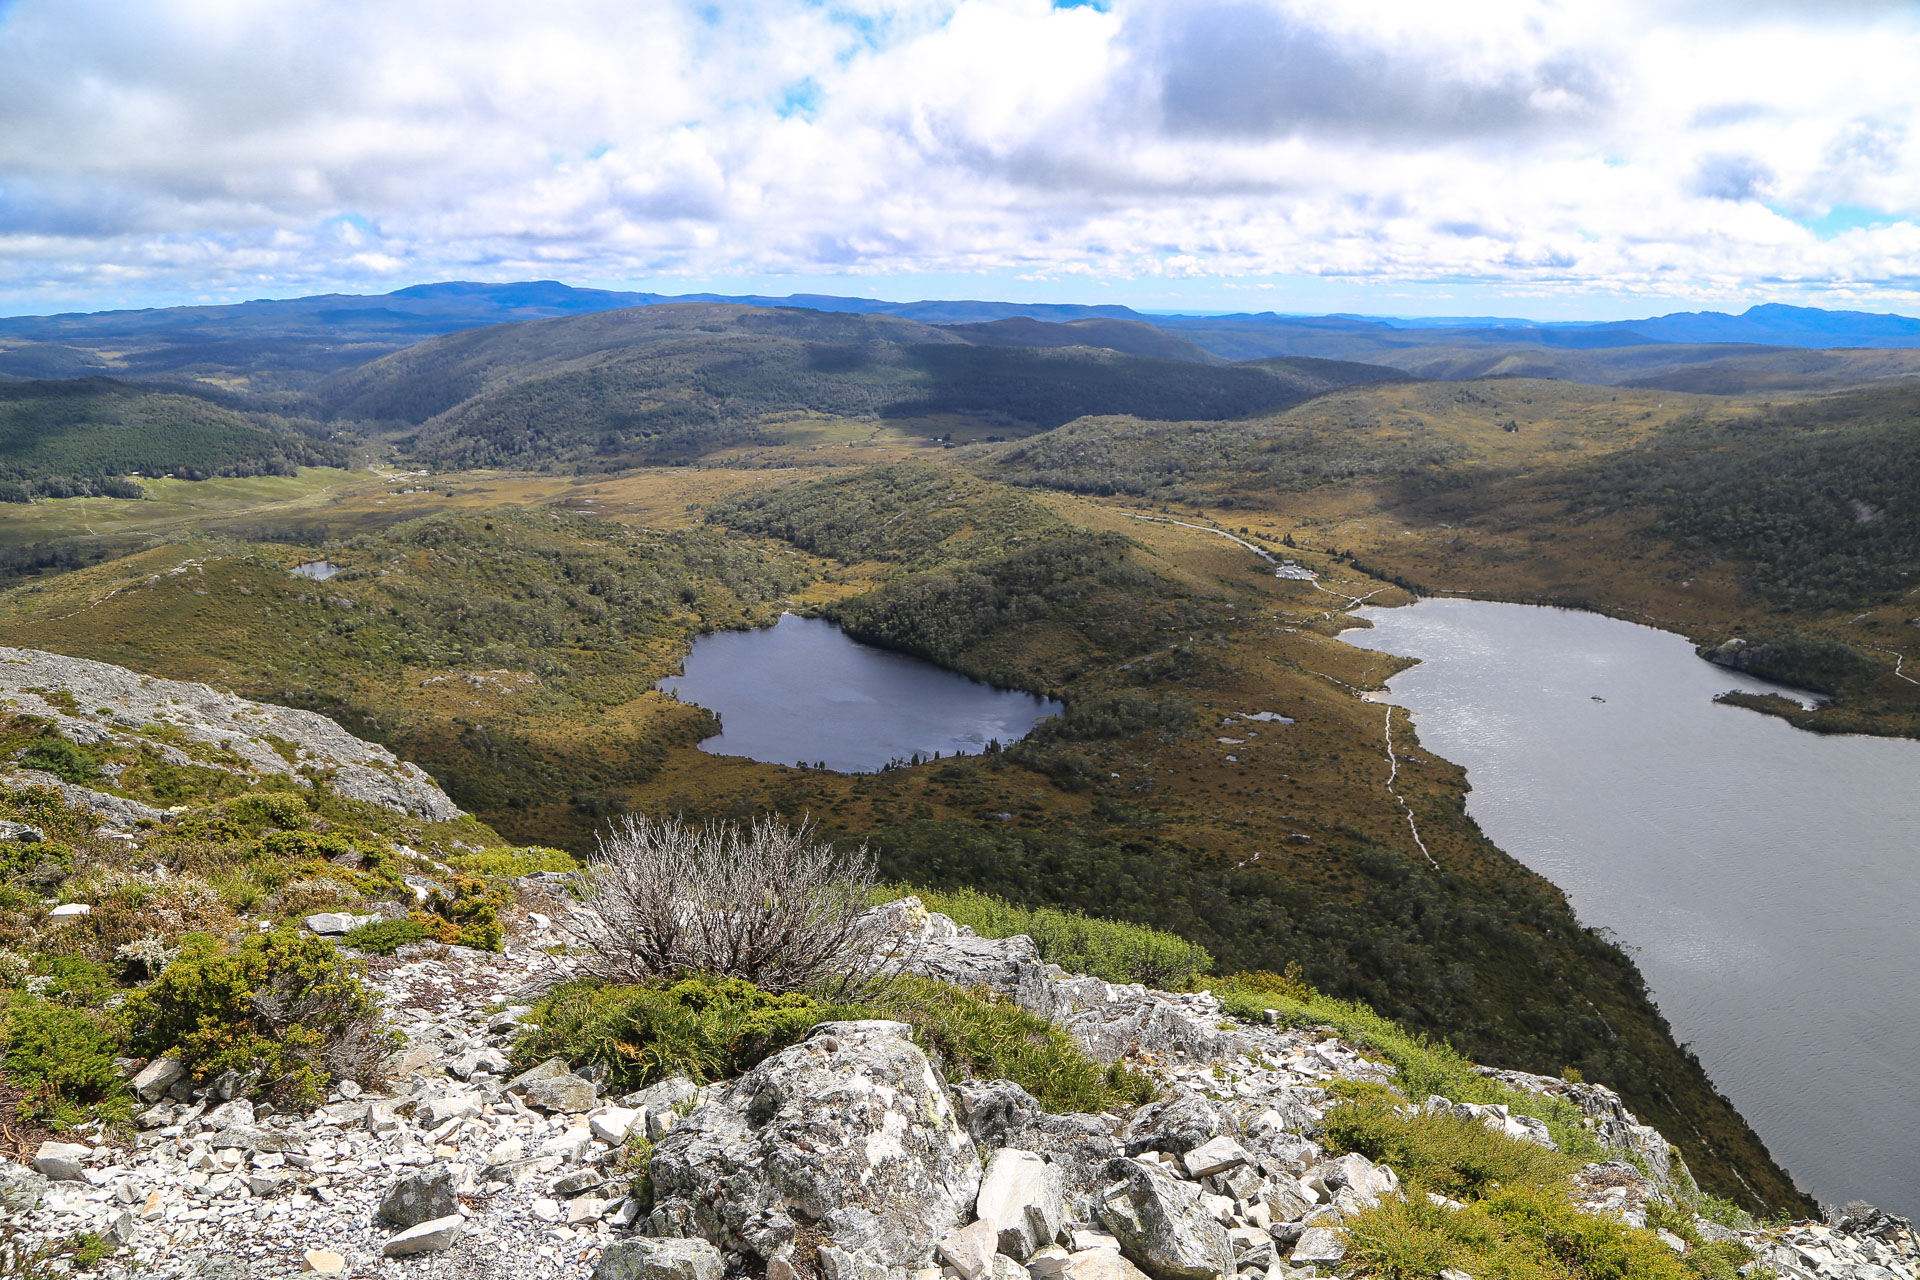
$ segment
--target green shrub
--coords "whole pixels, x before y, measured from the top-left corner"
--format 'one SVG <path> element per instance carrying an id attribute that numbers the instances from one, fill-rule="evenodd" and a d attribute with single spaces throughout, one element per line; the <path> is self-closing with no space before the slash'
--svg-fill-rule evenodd
<path id="1" fill-rule="evenodd" d="M 880 1018 L 910 1023 L 921 1046 L 955 1075 L 1011 1079 L 1025 1087 L 1051 1111 L 1096 1111 L 1153 1097 L 1150 1081 L 1122 1066 L 1104 1067 L 1086 1056 L 1062 1029 L 1006 1000 L 921 978 L 898 978 L 873 998 L 856 1004 L 828 1004 L 801 993 L 772 995 L 742 980 L 695 977 L 665 985 L 613 986 L 582 979 L 562 986 L 533 1010 L 515 1047 L 515 1059 L 526 1066 L 556 1056 L 574 1065 L 604 1065 L 616 1087 L 636 1087 L 678 1073 L 702 1081 L 731 1078 L 802 1038 L 820 1022 Z"/>
<path id="2" fill-rule="evenodd" d="M 1407 1110 L 1398 1099 L 1376 1095 L 1342 1102 L 1327 1111 L 1324 1122 L 1327 1142 L 1341 1152 L 1359 1152 L 1375 1162 L 1390 1165 L 1403 1178 L 1418 1187 L 1459 1199 L 1476 1199 L 1493 1187 L 1561 1185 L 1585 1161 L 1528 1142 L 1518 1141 L 1492 1129 L 1474 1118 Z"/>
<path id="3" fill-rule="evenodd" d="M 179 954 L 154 983 L 128 1000 L 132 1024 L 139 1029 L 135 1044 L 146 1056 L 177 1055 L 197 1080 L 227 1069 L 260 1072 L 259 1092 L 293 1105 L 317 1101 L 334 1078 L 345 1077 L 368 1082 L 380 1059 L 394 1047 L 394 1036 L 380 1027 L 374 993 L 359 981 L 350 962 L 327 941 L 287 929 L 250 937 L 232 951 L 210 935 L 187 935 Z"/>
<path id="4" fill-rule="evenodd" d="M 1558 1193 L 1532 1187 L 1500 1190 L 1487 1199 L 1458 1211 L 1435 1205 L 1422 1196 L 1390 1197 L 1346 1222 L 1350 1232 L 1347 1257 L 1367 1275 L 1386 1280 L 1429 1280 L 1445 1267 L 1508 1280 L 1692 1280 L 1704 1274 L 1647 1231 L 1632 1229 L 1617 1219 L 1579 1212 Z"/>
<path id="5" fill-rule="evenodd" d="M 1326 997 L 1290 976 L 1245 972 L 1217 980 L 1210 985 L 1229 1015 L 1259 1022 L 1272 1009 L 1284 1025 L 1326 1025 L 1345 1039 L 1394 1064 L 1396 1086 L 1406 1098 L 1417 1103 L 1434 1094 L 1459 1102 L 1506 1105 L 1513 1113 L 1537 1118 L 1547 1125 L 1552 1139 L 1562 1152 L 1587 1159 L 1615 1158 L 1598 1144 L 1587 1117 L 1571 1101 L 1512 1089 L 1477 1073 L 1471 1062 L 1449 1046 L 1412 1033 L 1363 1004 Z"/>
<path id="6" fill-rule="evenodd" d="M 220 815 L 239 827 L 250 837 L 272 828 L 296 833 L 307 826 L 311 812 L 303 795 L 289 791 L 256 791 L 220 801 L 214 808 Z"/>
<path id="7" fill-rule="evenodd" d="M 1139 925 L 1101 919 L 1073 910 L 1025 907 L 969 889 L 942 891 L 901 889 L 889 895 L 917 894 L 929 910 L 944 914 L 984 937 L 1001 938 L 1024 934 L 1033 940 L 1042 959 L 1072 972 L 1092 974 L 1114 983 L 1140 982 L 1161 989 L 1183 989 L 1211 969 L 1213 961 L 1206 949 L 1170 933 Z"/>
<path id="8" fill-rule="evenodd" d="M 773 1053 L 801 1040 L 814 1025 L 839 1015 L 804 993 L 772 995 L 740 979 L 695 977 L 664 985 L 638 986 L 603 985 L 589 979 L 566 983 L 536 1007 L 515 1047 L 515 1059 L 527 1065 L 557 1056 L 574 1065 L 604 1065 L 616 1086 L 635 1088 L 678 1073 L 703 1082 L 738 1075 Z"/>
<path id="9" fill-rule="evenodd" d="M 470 875 L 503 878 L 516 878 L 543 872 L 565 873 L 579 870 L 579 864 L 572 854 L 556 848 L 531 846 L 522 848 L 500 848 L 453 856 L 448 861 L 451 866 Z"/>
<path id="10" fill-rule="evenodd" d="M 481 877 L 454 876 L 450 888 L 429 895 L 425 911 L 416 911 L 410 918 L 425 926 L 435 940 L 478 949 L 498 951 L 505 935 L 498 912 L 512 900 L 511 888 L 494 884 Z"/>
<path id="11" fill-rule="evenodd" d="M 39 956 L 34 963 L 34 974 L 47 980 L 39 993 L 45 998 L 75 1007 L 88 1008 L 101 1006 L 115 993 L 117 986 L 113 970 L 105 964 L 82 956 Z"/>
<path id="12" fill-rule="evenodd" d="M 403 946 L 428 939 L 432 932 L 424 925 L 414 920 L 384 920 L 362 925 L 350 931 L 340 939 L 340 946 L 374 954 L 391 955 Z"/>
<path id="13" fill-rule="evenodd" d="M 72 871 L 73 851 L 65 845 L 47 841 L 11 841 L 0 844 L 0 882 L 38 871 L 43 865 L 51 863 L 64 873 Z"/>
<path id="14" fill-rule="evenodd" d="M 13 995 L 6 1006 L 5 1067 L 9 1080 L 25 1094 L 17 1107 L 24 1116 L 62 1128 L 85 1122 L 89 1109 L 111 1120 L 125 1120 L 131 1110 L 124 1080 L 113 1061 L 124 1053 L 125 1033 L 116 1019 L 97 1011 L 39 999 L 22 992 Z"/>
<path id="15" fill-rule="evenodd" d="M 1149 1078 L 1118 1063 L 1106 1068 L 1087 1056 L 1064 1030 L 1049 1020 L 982 989 L 967 990 L 923 977 L 899 978 L 862 1006 L 834 1017 L 890 1018 L 913 1025 L 916 1039 L 951 1075 L 1013 1080 L 1029 1091 L 1050 1112 L 1093 1112 L 1146 1102 L 1156 1095 Z"/>
<path id="16" fill-rule="evenodd" d="M 27 747 L 19 759 L 20 767 L 44 771 L 71 783 L 87 785 L 97 781 L 101 775 L 98 759 L 68 739 L 52 736 L 37 738 Z"/>

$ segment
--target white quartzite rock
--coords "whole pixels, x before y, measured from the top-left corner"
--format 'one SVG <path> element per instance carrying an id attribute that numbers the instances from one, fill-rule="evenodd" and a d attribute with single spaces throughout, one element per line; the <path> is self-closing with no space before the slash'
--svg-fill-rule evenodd
<path id="1" fill-rule="evenodd" d="M 1023 1261 L 1038 1249 L 1054 1243 L 1065 1226 L 1063 1178 L 1059 1170 L 1034 1153 L 1003 1147 L 990 1157 L 978 1192 L 976 1213 L 995 1231 L 998 1252 Z"/>
<path id="2" fill-rule="evenodd" d="M 382 1248 L 383 1255 L 389 1257 L 407 1256 L 420 1253 L 445 1251 L 458 1239 L 464 1227 L 464 1219 L 455 1214 L 423 1222 L 399 1233 L 387 1240 Z"/>
<path id="3" fill-rule="evenodd" d="M 954 1115 L 943 1080 L 900 1022 L 868 1021 L 821 1024 L 804 1042 L 777 1053 L 722 1090 L 662 1138 L 654 1150 L 652 1173 L 657 1201 L 651 1228 L 656 1235 L 694 1235 L 768 1261 L 783 1255 L 794 1240 L 796 1214 L 817 1224 L 830 1243 L 888 1267 L 921 1265 L 939 1240 L 970 1217 L 981 1175 L 977 1149 Z"/>
<path id="4" fill-rule="evenodd" d="M 1205 1280 L 1234 1273 L 1232 1252 L 1226 1231 L 1210 1212 L 1199 1186 L 1181 1181 L 1154 1166 L 1135 1161 L 1115 1161 L 1121 1180 L 1100 1204 L 1101 1217 L 1118 1240 L 1124 1253 L 1154 1280 Z"/>

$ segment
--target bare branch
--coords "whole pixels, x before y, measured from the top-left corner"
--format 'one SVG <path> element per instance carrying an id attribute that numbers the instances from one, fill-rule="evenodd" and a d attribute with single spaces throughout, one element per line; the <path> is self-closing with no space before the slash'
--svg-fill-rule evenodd
<path id="1" fill-rule="evenodd" d="M 770 991 L 823 990 L 840 997 L 864 991 L 899 954 L 903 940 L 896 915 L 868 908 L 877 867 L 865 845 L 851 854 L 837 852 L 806 820 L 792 827 L 773 814 L 741 827 L 740 823 L 690 825 L 678 820 L 654 821 L 630 815 L 603 837 L 584 880 L 585 918 L 574 928 L 592 955 L 586 968 L 606 980 L 631 983 L 698 973 L 742 978 Z"/>

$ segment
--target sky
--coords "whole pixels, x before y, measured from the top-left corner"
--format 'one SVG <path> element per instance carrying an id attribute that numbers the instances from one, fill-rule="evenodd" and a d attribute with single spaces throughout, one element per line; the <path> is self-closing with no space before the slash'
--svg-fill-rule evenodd
<path id="1" fill-rule="evenodd" d="M 1920 311 L 1920 4 L 1912 0 L 1108 0 L 704 0 L 0 0 L 0 315 L 385 290 L 423 281 L 548 279 L 611 288 L 1126 303 L 1137 308 L 1608 319 L 1775 301 L 1881 311 Z"/>

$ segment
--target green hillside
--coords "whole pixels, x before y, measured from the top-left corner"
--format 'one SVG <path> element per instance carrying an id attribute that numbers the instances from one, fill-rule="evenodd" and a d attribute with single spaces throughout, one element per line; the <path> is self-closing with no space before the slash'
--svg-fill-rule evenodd
<path id="1" fill-rule="evenodd" d="M 289 425 L 232 411 L 191 396 L 147 390 L 100 377 L 69 381 L 37 381 L 0 385 L 0 501 L 26 501 L 36 496 L 137 495 L 137 489 L 118 478 L 134 473 L 198 479 L 216 475 L 292 474 L 300 466 L 345 466 L 350 454 L 344 445 L 295 433 Z"/>
<path id="2" fill-rule="evenodd" d="M 687 461 L 728 446 L 769 440 L 772 421 L 798 414 L 909 422 L 963 416 L 1015 437 L 1047 429 L 1087 414 L 1126 413 L 1146 418 L 1203 417 L 1231 419 L 1280 410 L 1324 389 L 1332 379 L 1288 367 L 1226 367 L 1083 346 L 1042 348 L 1013 345 L 972 345 L 954 332 L 891 317 L 685 303 L 494 327 L 437 338 L 337 376 L 320 389 L 321 409 L 333 417 L 415 424 L 420 430 L 411 447 L 417 460 L 438 467 L 565 465 L 599 470 Z"/>

